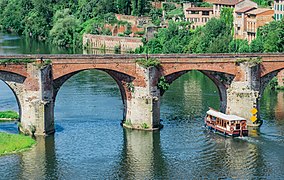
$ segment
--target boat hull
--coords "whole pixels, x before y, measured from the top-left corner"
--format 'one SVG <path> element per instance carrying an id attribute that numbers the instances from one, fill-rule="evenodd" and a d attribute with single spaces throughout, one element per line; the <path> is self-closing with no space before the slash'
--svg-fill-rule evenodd
<path id="1" fill-rule="evenodd" d="M 205 123 L 205 126 L 211 131 L 215 133 L 216 133 L 226 136 L 239 137 L 248 136 L 248 130 L 235 130 L 231 131 L 225 130 L 221 128 L 215 126 L 209 123 Z"/>

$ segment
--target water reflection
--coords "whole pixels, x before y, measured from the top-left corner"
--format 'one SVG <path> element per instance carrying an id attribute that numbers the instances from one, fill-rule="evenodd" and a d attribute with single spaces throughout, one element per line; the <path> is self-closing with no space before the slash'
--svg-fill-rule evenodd
<path id="1" fill-rule="evenodd" d="M 23 153 L 19 155 L 20 161 L 21 170 L 19 173 L 18 178 L 21 179 L 51 179 L 58 178 L 58 168 L 55 150 L 55 147 L 54 136 L 49 136 L 47 137 L 37 137 L 37 145 L 29 151 Z"/>
<path id="2" fill-rule="evenodd" d="M 264 168 L 267 168 L 263 160 L 261 149 L 249 138 L 244 138 L 240 139 L 236 138 L 225 138 L 222 136 L 210 132 L 206 134 L 209 139 L 207 143 L 209 148 L 201 150 L 199 160 L 197 166 L 205 167 L 200 170 L 196 169 L 197 172 L 196 175 L 202 177 L 209 177 L 213 178 L 217 176 L 220 178 L 232 178 L 245 179 L 248 177 L 253 177 L 252 175 L 254 174 L 261 177 L 265 175 L 260 171 Z M 217 168 L 220 171 L 215 172 Z"/>
<path id="3" fill-rule="evenodd" d="M 1 176 L 0 179 L 57 179 L 58 175 L 58 168 L 55 150 L 54 136 L 50 136 L 46 137 L 37 137 L 37 144 L 31 150 L 16 154 L 15 155 L 11 155 L 0 157 L 0 172 Z"/>
<path id="4" fill-rule="evenodd" d="M 124 141 L 122 153 L 121 158 L 121 162 L 119 163 L 118 172 L 119 172 L 116 176 L 116 178 L 131 179 L 139 179 L 143 177 L 143 179 L 156 179 L 154 178 L 164 179 L 168 176 L 167 172 L 168 172 L 166 163 L 165 158 L 161 149 L 160 136 L 160 132 L 135 131 L 127 129 L 123 129 Z"/>
<path id="5" fill-rule="evenodd" d="M 71 54 L 75 53 L 80 54 L 82 53 L 82 50 L 77 48 L 76 49 L 59 47 L 49 44 L 51 43 L 45 42 L 37 41 L 33 39 L 25 37 L 19 37 L 18 35 L 14 34 L 5 34 L 0 32 L 0 54 Z"/>

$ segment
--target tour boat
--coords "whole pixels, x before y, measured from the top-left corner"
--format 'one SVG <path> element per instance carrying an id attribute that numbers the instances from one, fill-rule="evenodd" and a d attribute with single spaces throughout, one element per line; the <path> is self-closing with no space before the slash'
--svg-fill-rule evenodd
<path id="1" fill-rule="evenodd" d="M 235 137 L 240 136 L 240 137 L 247 136 L 248 136 L 248 132 L 247 128 L 246 119 L 243 118 L 235 115 L 228 115 L 215 110 L 211 108 L 210 108 L 205 117 L 205 126 L 209 127 L 207 128 L 215 132 L 218 132 L 224 135 L 227 135 Z"/>

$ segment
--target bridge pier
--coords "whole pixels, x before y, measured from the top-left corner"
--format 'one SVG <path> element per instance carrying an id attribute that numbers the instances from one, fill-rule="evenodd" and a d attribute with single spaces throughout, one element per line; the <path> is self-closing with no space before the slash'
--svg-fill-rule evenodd
<path id="1" fill-rule="evenodd" d="M 156 130 L 161 128 L 160 121 L 160 91 L 157 87 L 158 74 L 158 70 L 154 67 L 147 68 L 137 67 L 139 72 L 140 70 L 143 75 L 144 82 L 145 82 L 144 86 L 141 86 L 141 82 L 134 82 L 133 88 L 131 92 L 131 97 L 127 99 L 127 107 L 125 120 L 123 126 L 128 128 L 146 130 Z"/>
<path id="2" fill-rule="evenodd" d="M 21 108 L 20 119 L 20 123 L 19 128 L 23 133 L 39 135 L 45 135 L 50 134 L 54 132 L 54 105 L 53 94 L 51 65 L 44 66 L 40 63 L 27 63 L 27 69 L 28 75 L 23 84 L 22 90 L 18 92 L 18 97 L 20 104 Z"/>
<path id="3" fill-rule="evenodd" d="M 234 114 L 243 117 L 247 120 L 247 124 L 250 126 L 260 126 L 261 122 L 258 114 L 256 116 L 258 120 L 254 122 L 250 120 L 253 115 L 251 111 L 254 107 L 259 111 L 260 88 L 260 68 L 259 64 L 255 64 L 248 62 L 244 62 L 239 64 L 238 68 L 238 72 L 235 78 L 227 90 L 227 108 L 226 112 L 229 114 Z"/>

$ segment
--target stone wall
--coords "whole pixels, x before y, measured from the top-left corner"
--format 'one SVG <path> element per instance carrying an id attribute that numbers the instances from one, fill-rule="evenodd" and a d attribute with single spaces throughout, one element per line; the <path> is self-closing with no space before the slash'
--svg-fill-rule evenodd
<path id="1" fill-rule="evenodd" d="M 104 27 L 108 29 L 110 29 L 111 33 L 112 31 L 112 36 L 117 36 L 119 34 L 124 34 L 124 33 L 127 29 L 127 25 L 119 25 L 115 24 L 115 25 L 106 24 Z M 132 37 L 139 36 L 141 35 L 138 35 L 135 33 L 144 31 L 144 28 L 140 28 L 136 25 L 132 25 L 131 27 L 131 31 L 132 33 L 128 36 Z"/>
<path id="2" fill-rule="evenodd" d="M 147 16 L 140 16 L 140 17 L 128 15 L 118 14 L 114 15 L 116 16 L 117 20 L 121 21 L 125 21 L 131 24 L 132 25 L 137 25 L 142 26 L 146 24 L 149 24 L 151 22 L 151 18 Z"/>
<path id="3" fill-rule="evenodd" d="M 93 49 L 97 49 L 116 50 L 114 49 L 120 47 L 120 50 L 124 52 L 125 51 L 129 51 L 134 50 L 139 47 L 142 46 L 143 46 L 142 40 L 141 38 L 127 37 L 108 36 L 100 35 L 84 34 L 83 37 L 83 46 L 89 48 Z"/>

